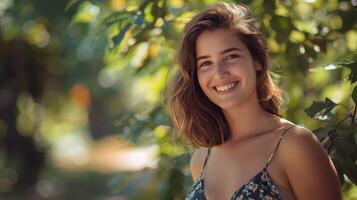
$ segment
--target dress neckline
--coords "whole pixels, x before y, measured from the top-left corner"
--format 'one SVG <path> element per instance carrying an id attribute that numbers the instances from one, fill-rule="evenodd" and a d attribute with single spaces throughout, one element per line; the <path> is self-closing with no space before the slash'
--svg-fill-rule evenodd
<path id="1" fill-rule="evenodd" d="M 234 191 L 230 198 L 230 200 L 233 200 L 236 196 L 238 194 L 250 183 L 258 177 L 260 177 L 264 174 L 268 182 L 270 183 L 273 188 L 274 186 L 276 190 L 278 195 L 281 196 L 280 191 L 279 191 L 277 186 L 273 183 L 272 179 L 269 174 L 267 170 L 268 165 L 272 159 L 275 153 L 278 148 L 281 141 L 288 129 L 295 126 L 295 124 L 292 124 L 284 130 L 282 134 L 281 134 L 275 147 L 268 160 L 265 164 L 262 170 L 258 171 L 253 177 L 244 183 L 244 184 Z M 204 177 L 203 173 L 207 163 L 208 158 L 210 154 L 211 148 L 209 148 L 208 151 L 208 153 L 205 159 L 204 163 L 203 168 L 200 175 L 195 182 L 195 184 L 201 183 L 201 188 L 204 199 L 207 199 L 205 195 L 204 188 Z"/>
<path id="2" fill-rule="evenodd" d="M 262 174 L 265 174 L 267 179 L 267 182 L 271 183 L 271 186 L 276 188 L 277 192 L 278 190 L 278 195 L 281 196 L 280 192 L 278 188 L 272 181 L 272 179 L 269 174 L 267 170 L 267 165 L 265 165 L 262 170 L 261 170 L 255 175 L 250 179 L 243 184 L 242 186 L 236 188 L 239 188 L 235 190 L 230 197 L 230 200 L 232 200 L 237 197 L 235 196 L 240 193 L 241 193 L 242 190 L 254 180 L 256 180 L 257 177 L 261 177 Z M 205 195 L 204 188 L 204 181 L 203 177 L 198 177 L 198 179 L 194 182 L 196 182 L 195 184 L 201 183 L 201 188 L 203 196 L 205 200 L 207 199 Z"/>

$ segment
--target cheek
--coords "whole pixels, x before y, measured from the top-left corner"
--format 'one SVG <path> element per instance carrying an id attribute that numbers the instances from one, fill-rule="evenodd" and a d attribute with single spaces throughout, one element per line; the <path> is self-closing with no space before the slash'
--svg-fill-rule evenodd
<path id="1" fill-rule="evenodd" d="M 234 60 L 230 63 L 228 63 L 232 66 L 238 67 L 239 68 L 243 68 L 250 64 L 250 63 L 246 61 L 248 60 L 242 59 L 237 59 L 235 60 Z"/>
<path id="2" fill-rule="evenodd" d="M 254 65 L 253 67 L 252 63 L 242 60 L 240 61 L 233 62 L 229 64 L 230 70 L 235 73 L 246 76 L 247 75 L 251 74 L 251 72 L 254 72 Z"/>

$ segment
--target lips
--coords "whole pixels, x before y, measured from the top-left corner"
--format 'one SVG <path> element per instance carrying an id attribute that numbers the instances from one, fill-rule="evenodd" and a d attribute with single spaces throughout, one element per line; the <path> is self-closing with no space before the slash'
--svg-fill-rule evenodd
<path id="1" fill-rule="evenodd" d="M 218 86 L 214 86 L 213 89 L 220 95 L 227 94 L 231 92 L 236 88 L 239 83 L 239 81 L 234 81 L 236 82 L 226 83 L 228 84 L 223 84 Z"/>

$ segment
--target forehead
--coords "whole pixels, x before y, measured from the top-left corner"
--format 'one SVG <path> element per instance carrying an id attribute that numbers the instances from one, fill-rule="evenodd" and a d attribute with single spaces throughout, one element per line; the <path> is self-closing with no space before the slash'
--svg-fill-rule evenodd
<path id="1" fill-rule="evenodd" d="M 218 53 L 227 48 L 232 47 L 236 47 L 243 50 L 246 50 L 246 46 L 241 40 L 238 35 L 231 30 L 227 29 L 214 29 L 216 30 L 209 31 L 205 31 L 199 35 L 196 41 L 196 52 L 197 56 L 204 55 L 218 54 Z"/>

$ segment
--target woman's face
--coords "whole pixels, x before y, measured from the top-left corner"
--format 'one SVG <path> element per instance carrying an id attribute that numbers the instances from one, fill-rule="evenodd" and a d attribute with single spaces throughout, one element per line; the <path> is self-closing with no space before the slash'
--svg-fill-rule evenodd
<path id="1" fill-rule="evenodd" d="M 208 98 L 214 103 L 223 109 L 226 109 L 238 106 L 256 97 L 256 70 L 261 69 L 259 65 L 254 64 L 253 60 L 249 51 L 245 44 L 242 42 L 234 32 L 228 29 L 216 29 L 212 31 L 204 31 L 196 40 L 196 56 L 197 75 L 200 86 Z"/>

